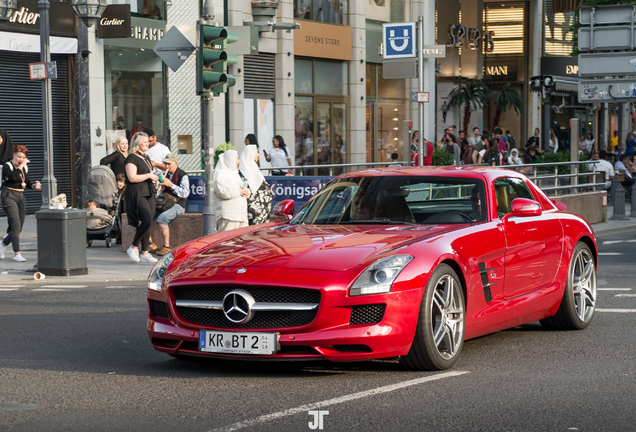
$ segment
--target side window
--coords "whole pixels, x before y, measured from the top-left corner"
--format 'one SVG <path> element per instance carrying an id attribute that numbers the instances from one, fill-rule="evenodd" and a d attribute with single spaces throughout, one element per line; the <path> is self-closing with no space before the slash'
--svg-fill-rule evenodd
<path id="1" fill-rule="evenodd" d="M 514 199 L 519 198 L 535 199 L 523 180 L 515 178 L 499 178 L 494 181 L 497 204 L 497 211 L 499 218 L 511 212 L 511 204 Z"/>

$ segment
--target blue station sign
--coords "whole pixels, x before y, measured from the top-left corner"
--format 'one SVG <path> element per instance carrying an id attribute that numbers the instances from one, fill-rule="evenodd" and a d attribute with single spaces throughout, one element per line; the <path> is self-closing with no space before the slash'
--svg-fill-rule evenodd
<path id="1" fill-rule="evenodd" d="M 416 22 L 407 22 L 405 23 L 387 23 L 383 24 L 383 38 L 384 52 L 383 56 L 385 60 L 405 58 L 413 58 L 417 56 L 416 45 Z"/>

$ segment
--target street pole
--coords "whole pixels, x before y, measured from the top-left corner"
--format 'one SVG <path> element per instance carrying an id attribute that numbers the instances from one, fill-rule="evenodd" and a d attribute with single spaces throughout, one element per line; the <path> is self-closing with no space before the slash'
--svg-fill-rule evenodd
<path id="1" fill-rule="evenodd" d="M 205 156 L 205 205 L 203 211 L 203 235 L 207 236 L 216 233 L 216 223 L 213 208 L 213 178 L 214 160 L 213 131 L 214 123 L 213 92 L 206 95 L 202 96 L 204 117 L 204 134 Z M 212 0 L 205 0 L 203 20 L 210 25 L 214 25 L 214 9 Z"/>
<path id="2" fill-rule="evenodd" d="M 424 20 L 423 16 L 419 16 L 418 21 L 418 92 L 424 92 L 424 60 L 423 56 L 424 36 Z M 419 129 L 419 135 L 418 139 L 419 149 L 419 166 L 424 166 L 424 157 L 427 157 L 427 147 L 424 140 L 424 103 L 418 103 Z M 431 103 L 430 99 L 428 103 Z"/>
<path id="3" fill-rule="evenodd" d="M 47 79 L 42 80 L 43 128 L 45 144 L 44 151 L 44 175 L 42 181 L 42 204 L 41 208 L 48 210 L 50 199 L 57 195 L 57 182 L 54 176 L 53 132 L 52 119 L 52 100 L 51 81 L 48 77 Z M 50 22 L 49 17 L 50 5 L 49 0 L 39 0 L 38 5 L 40 16 L 40 55 L 41 62 L 50 63 Z"/>
<path id="4" fill-rule="evenodd" d="M 435 123 L 436 113 L 436 73 L 435 68 L 437 59 L 433 58 L 426 58 L 424 61 L 424 84 L 429 95 L 429 102 L 424 104 L 424 138 L 431 142 L 435 143 L 436 139 Z M 423 4 L 424 8 L 422 15 L 426 18 L 426 24 L 423 33 L 423 45 L 436 45 L 436 26 L 435 22 L 436 12 L 436 0 L 424 0 Z"/>

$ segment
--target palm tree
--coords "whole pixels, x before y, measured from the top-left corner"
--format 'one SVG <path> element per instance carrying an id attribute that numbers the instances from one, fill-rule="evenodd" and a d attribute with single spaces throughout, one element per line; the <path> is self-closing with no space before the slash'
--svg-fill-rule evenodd
<path id="1" fill-rule="evenodd" d="M 459 82 L 459 86 L 454 88 L 449 95 L 449 106 L 454 107 L 463 107 L 464 111 L 463 122 L 463 130 L 467 131 L 472 109 L 472 111 L 481 110 L 488 105 L 493 93 L 485 85 L 481 79 L 473 79 L 468 81 L 463 80 Z"/>
<path id="2" fill-rule="evenodd" d="M 493 121 L 493 128 L 499 126 L 499 122 L 501 113 L 506 111 L 510 108 L 514 109 L 518 115 L 520 114 L 523 106 L 523 101 L 518 92 L 511 87 L 511 83 L 507 83 L 496 95 L 495 103 L 496 109 Z"/>

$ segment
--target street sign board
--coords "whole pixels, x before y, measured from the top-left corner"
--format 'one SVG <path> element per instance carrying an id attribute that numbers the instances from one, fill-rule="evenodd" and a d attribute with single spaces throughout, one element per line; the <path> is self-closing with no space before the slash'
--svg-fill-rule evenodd
<path id="1" fill-rule="evenodd" d="M 405 23 L 387 23 L 383 24 L 383 36 L 384 52 L 383 56 L 385 60 L 391 59 L 410 58 L 414 58 L 417 56 L 416 49 L 416 22 L 407 22 Z"/>
<path id="2" fill-rule="evenodd" d="M 173 72 L 177 71 L 195 49 L 191 42 L 175 27 L 173 26 L 154 47 L 153 50 L 161 59 Z"/>
<path id="3" fill-rule="evenodd" d="M 57 79 L 57 66 L 55 61 L 51 62 L 47 62 L 29 63 L 30 80 L 34 80 Z"/>
<path id="4" fill-rule="evenodd" d="M 613 26 L 609 27 L 602 27 L 594 28 L 592 33 L 592 27 L 581 27 L 578 31 L 578 47 L 579 51 L 590 51 L 601 50 L 599 51 L 633 49 L 634 45 L 634 37 L 636 36 L 631 30 L 630 26 Z"/>
<path id="5" fill-rule="evenodd" d="M 594 25 L 601 24 L 631 23 L 632 18 L 633 4 L 623 4 L 621 5 L 611 5 L 588 7 L 581 7 L 579 11 L 580 17 L 580 24 L 584 25 L 588 25 L 592 24 L 592 10 L 594 10 Z"/>
<path id="6" fill-rule="evenodd" d="M 417 95 L 417 102 L 420 103 L 428 103 L 429 101 L 429 92 L 418 92 Z"/>
<path id="7" fill-rule="evenodd" d="M 632 102 L 636 101 L 636 78 L 631 79 L 620 79 L 598 80 L 581 80 L 578 84 L 578 99 L 580 103 L 625 102 Z"/>
<path id="8" fill-rule="evenodd" d="M 609 76 L 621 76 L 636 75 L 636 52 L 620 52 L 616 53 L 601 53 L 579 54 L 578 59 L 578 64 L 579 68 L 578 75 L 582 77 Z"/>
<path id="9" fill-rule="evenodd" d="M 446 58 L 446 45 L 425 45 L 423 48 L 423 54 L 424 58 Z"/>
<path id="10" fill-rule="evenodd" d="M 417 102 L 417 94 L 418 92 L 411 91 L 410 94 L 410 101 L 413 102 Z"/>
<path id="11" fill-rule="evenodd" d="M 401 59 L 399 60 L 388 60 L 383 63 L 383 79 L 400 79 L 417 78 L 417 59 Z"/>

